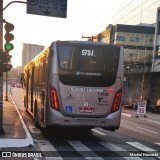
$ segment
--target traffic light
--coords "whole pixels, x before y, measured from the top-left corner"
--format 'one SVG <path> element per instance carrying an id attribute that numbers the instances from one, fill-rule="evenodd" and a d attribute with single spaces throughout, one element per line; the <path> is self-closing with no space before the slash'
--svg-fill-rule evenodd
<path id="1" fill-rule="evenodd" d="M 14 35 L 11 33 L 10 32 L 14 30 L 14 25 L 8 22 L 5 23 L 5 28 L 6 32 L 4 37 L 6 41 L 6 43 L 5 43 L 4 47 L 7 53 L 12 50 L 13 50 L 14 46 L 12 43 L 9 42 L 12 41 L 14 39 Z"/>
<path id="2" fill-rule="evenodd" d="M 2 72 L 8 72 L 12 67 L 12 65 L 7 63 L 10 61 L 10 60 L 12 56 L 10 55 L 6 52 L 1 52 L 0 55 L 0 67 Z"/>

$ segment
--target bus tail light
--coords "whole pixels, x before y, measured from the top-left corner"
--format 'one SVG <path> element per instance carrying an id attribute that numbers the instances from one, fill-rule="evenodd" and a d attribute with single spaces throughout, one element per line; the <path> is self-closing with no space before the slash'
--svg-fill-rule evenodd
<path id="1" fill-rule="evenodd" d="M 54 87 L 50 86 L 50 99 L 51 107 L 54 109 L 58 111 L 60 110 L 58 101 L 58 97 L 56 89 Z"/>
<path id="2" fill-rule="evenodd" d="M 113 112 L 116 112 L 120 107 L 120 103 L 122 94 L 122 90 L 121 89 L 117 91 L 115 95 L 114 99 L 111 110 L 111 114 Z"/>

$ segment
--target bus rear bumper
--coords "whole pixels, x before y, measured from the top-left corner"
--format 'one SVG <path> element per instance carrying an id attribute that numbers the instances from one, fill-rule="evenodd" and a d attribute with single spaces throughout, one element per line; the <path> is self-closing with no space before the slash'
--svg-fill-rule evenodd
<path id="1" fill-rule="evenodd" d="M 119 110 L 115 112 L 110 114 L 106 117 L 100 118 L 90 117 L 92 118 L 86 117 L 72 117 L 64 116 L 59 112 L 56 111 L 56 115 L 54 111 L 54 116 L 50 116 L 48 117 L 53 117 L 48 121 L 48 125 L 46 126 L 54 126 L 54 125 L 70 127 L 88 127 L 92 128 L 97 127 L 101 127 L 108 130 L 113 130 L 118 129 L 120 125 L 121 111 Z"/>

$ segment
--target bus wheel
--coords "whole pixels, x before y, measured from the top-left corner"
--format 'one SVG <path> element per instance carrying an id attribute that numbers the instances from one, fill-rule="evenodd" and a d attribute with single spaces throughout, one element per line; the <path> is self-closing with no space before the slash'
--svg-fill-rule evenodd
<path id="1" fill-rule="evenodd" d="M 39 127 L 38 120 L 38 112 L 36 107 L 35 106 L 34 113 L 34 125 L 38 128 Z"/>

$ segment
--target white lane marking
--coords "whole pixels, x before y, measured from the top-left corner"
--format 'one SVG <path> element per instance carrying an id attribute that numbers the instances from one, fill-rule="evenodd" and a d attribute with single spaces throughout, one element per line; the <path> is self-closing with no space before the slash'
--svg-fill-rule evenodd
<path id="1" fill-rule="evenodd" d="M 14 100 L 11 95 L 11 98 L 15 107 L 20 119 L 24 129 L 26 133 L 27 138 L 30 138 L 32 141 L 32 146 L 33 144 L 33 140 L 29 131 L 25 124 L 21 115 Z"/>
<path id="2" fill-rule="evenodd" d="M 140 149 L 140 150 L 148 153 L 153 154 L 155 153 L 159 155 L 157 150 L 155 150 L 144 145 L 140 143 L 136 142 L 125 142 L 136 148 Z M 160 159 L 160 157 L 155 157 L 159 159 Z"/>
<path id="3" fill-rule="evenodd" d="M 80 141 L 69 141 L 69 144 L 77 151 L 83 156 L 86 158 L 84 159 L 93 160 L 102 160 L 104 159 L 100 157 L 90 149 L 86 146 Z"/>
<path id="4" fill-rule="evenodd" d="M 155 144 L 160 145 L 160 143 L 155 142 Z"/>
<path id="5" fill-rule="evenodd" d="M 154 123 L 160 125 L 160 122 L 158 121 L 157 121 L 150 119 L 145 119 L 148 121 L 152 123 Z"/>
<path id="6" fill-rule="evenodd" d="M 63 159 L 55 148 L 49 141 L 50 140 L 37 140 L 37 142 L 41 150 L 45 156 L 46 156 L 45 159 L 50 160 L 50 159 L 53 160 L 63 160 Z M 46 153 L 44 152 L 46 152 L 47 155 L 47 153 L 48 152 L 54 152 L 55 157 L 46 157 L 48 156 L 44 154 Z"/>
<path id="7" fill-rule="evenodd" d="M 100 135 L 105 136 L 106 136 L 106 134 L 102 132 L 97 130 L 98 129 L 91 129 L 92 131 Z"/>
<path id="8" fill-rule="evenodd" d="M 143 151 L 150 152 L 150 151 L 157 152 L 157 151 L 142 144 L 138 142 L 125 142 L 128 144 L 134 147 Z"/>
<path id="9" fill-rule="evenodd" d="M 37 140 L 37 142 L 42 152 L 43 151 L 57 151 L 54 147 L 49 141 L 50 140 Z"/>
<path id="10" fill-rule="evenodd" d="M 11 95 L 11 98 L 16 109 L 22 124 L 25 131 L 26 133 L 26 137 L 27 135 L 26 140 L 28 138 L 33 146 L 33 139 L 27 127 L 24 122 L 22 117 L 20 113 L 14 100 Z"/>
<path id="11" fill-rule="evenodd" d="M 24 139 L 4 139 L 0 140 L 0 146 L 1 148 L 12 147 L 26 147 L 30 145 L 33 145 L 33 139 L 26 126 L 20 113 L 16 105 L 14 100 L 10 94 L 10 96 L 12 101 L 14 106 L 15 106 L 15 108 L 18 114 L 23 127 L 26 133 L 26 138 Z"/>
<path id="12" fill-rule="evenodd" d="M 129 117 L 133 117 L 131 116 L 133 115 L 125 113 L 121 113 L 121 115 Z"/>
<path id="13" fill-rule="evenodd" d="M 147 131 L 152 133 L 159 134 L 159 133 L 153 131 L 143 128 L 136 126 L 136 128 Z"/>
<path id="14" fill-rule="evenodd" d="M 138 157 L 123 157 L 123 152 L 126 151 L 124 152 L 128 155 L 130 155 L 130 151 L 129 153 L 128 151 L 117 146 L 109 142 L 99 142 L 99 143 L 107 148 L 112 151 L 117 153 L 117 154 L 122 156 L 123 158 L 127 160 L 132 160 L 130 159 L 135 160 L 144 160 Z"/>

